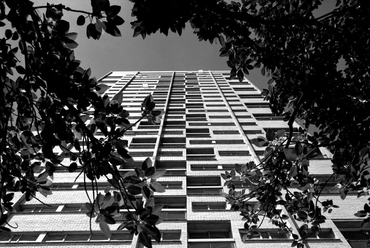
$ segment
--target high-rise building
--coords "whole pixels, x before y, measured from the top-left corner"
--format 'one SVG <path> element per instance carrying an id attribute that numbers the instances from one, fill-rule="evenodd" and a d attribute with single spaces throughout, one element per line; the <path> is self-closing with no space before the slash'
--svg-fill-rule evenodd
<path id="1" fill-rule="evenodd" d="M 105 93 L 112 97 L 123 89 L 123 106 L 130 114 L 130 119 L 132 123 L 141 117 L 141 103 L 148 94 L 152 94 L 157 108 L 165 111 L 160 125 L 153 125 L 144 119 L 124 135 L 129 145 L 129 152 L 138 164 L 148 157 L 152 159 L 157 169 L 166 169 L 167 173 L 158 180 L 166 189 L 166 193 L 155 193 L 156 204 L 164 204 L 162 215 L 163 221 L 158 227 L 164 235 L 161 244 L 152 243 L 154 247 L 177 248 L 187 247 L 192 248 L 290 247 L 293 240 L 290 234 L 281 232 L 273 225 L 265 220 L 261 226 L 259 236 L 243 242 L 243 222 L 238 212 L 232 211 L 219 192 L 228 191 L 220 174 L 226 170 L 230 171 L 236 163 L 242 164 L 251 161 L 259 163 L 265 149 L 254 146 L 250 140 L 264 134 L 267 128 L 275 130 L 287 129 L 287 124 L 281 118 L 272 115 L 268 103 L 263 100 L 258 89 L 246 79 L 242 82 L 229 79 L 229 71 L 112 71 L 99 80 L 110 87 Z M 127 231 L 112 231 L 112 237 L 108 240 L 99 230 L 98 224 L 88 218 L 81 210 L 84 203 L 89 201 L 84 186 L 85 178 L 77 172 L 69 173 L 65 168 L 61 167 L 56 170 L 53 188 L 53 195 L 46 197 L 40 196 L 27 202 L 21 194 L 14 194 L 18 202 L 14 205 L 16 210 L 9 219 L 9 224 L 17 227 L 10 236 L 1 235 L 0 246 L 29 247 L 111 247 L 132 248 L 141 247 L 136 238 Z M 366 235 L 360 231 L 360 219 L 353 216 L 355 210 L 364 205 L 364 200 L 350 193 L 343 202 L 335 191 L 335 186 L 332 182 L 322 193 L 322 199 L 331 198 L 339 208 L 327 214 L 328 220 L 323 226 L 319 236 L 311 235 L 307 243 L 307 247 L 315 248 L 328 247 L 365 247 Z M 310 173 L 323 178 L 331 174 L 330 154 L 323 150 L 321 157 L 311 160 Z M 292 217 L 289 221 L 290 227 L 298 233 L 297 228 L 300 224 Z M 104 180 L 98 183 L 103 190 L 108 184 Z M 134 168 L 120 168 L 123 173 Z M 111 226 L 111 230 L 115 230 L 120 223 Z M 91 188 L 91 184 L 86 183 L 87 190 Z M 94 232 L 91 236 L 90 226 Z"/>

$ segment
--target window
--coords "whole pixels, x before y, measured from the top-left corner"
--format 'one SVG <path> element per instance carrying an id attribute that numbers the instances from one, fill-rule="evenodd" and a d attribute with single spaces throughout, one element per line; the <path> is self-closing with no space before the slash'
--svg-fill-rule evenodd
<path id="1" fill-rule="evenodd" d="M 235 91 L 256 91 L 255 88 L 251 87 L 248 87 L 244 88 L 234 88 Z"/>
<path id="2" fill-rule="evenodd" d="M 221 184 L 220 176 L 206 176 L 208 177 L 202 176 L 188 176 L 187 179 L 187 185 L 190 186 L 220 186 Z"/>
<path id="3" fill-rule="evenodd" d="M 226 109 L 209 109 L 206 111 L 211 113 L 212 112 L 220 113 L 221 112 L 230 112 Z"/>
<path id="4" fill-rule="evenodd" d="M 274 116 L 273 114 L 261 113 L 256 113 L 252 115 L 254 116 L 256 120 L 262 121 L 269 120 L 282 120 L 285 118 L 282 116 Z"/>
<path id="5" fill-rule="evenodd" d="M 177 160 L 171 161 L 165 160 L 167 161 L 156 161 L 156 168 L 159 169 L 176 169 L 180 168 L 185 169 L 186 167 L 186 161 L 184 160 Z"/>
<path id="6" fill-rule="evenodd" d="M 20 233 L 12 232 L 8 235 L 0 235 L 0 243 L 6 243 L 11 242 L 9 243 L 27 242 L 34 242 L 38 239 L 39 235 L 39 233 Z"/>
<path id="7" fill-rule="evenodd" d="M 335 237 L 334 233 L 331 228 L 321 228 L 319 234 L 317 235 L 311 232 L 311 229 L 309 229 L 309 231 L 307 239 L 335 239 Z"/>
<path id="8" fill-rule="evenodd" d="M 215 130 L 212 132 L 216 135 L 229 134 L 239 134 L 239 131 L 235 130 Z"/>
<path id="9" fill-rule="evenodd" d="M 217 239 L 232 238 L 232 236 L 230 222 L 224 221 L 220 222 L 206 221 L 198 221 L 194 222 L 188 222 L 188 239 Z"/>
<path id="10" fill-rule="evenodd" d="M 209 211 L 222 210 L 226 210 L 226 202 L 192 202 L 192 210 L 195 211 Z"/>
<path id="11" fill-rule="evenodd" d="M 259 99 L 263 100 L 261 96 L 262 95 L 256 94 L 238 94 L 241 99 L 252 99 L 261 98 Z"/>
<path id="12" fill-rule="evenodd" d="M 186 140 L 186 138 L 184 137 L 162 137 L 160 143 L 161 147 L 178 148 L 185 148 Z"/>
<path id="13" fill-rule="evenodd" d="M 153 152 L 139 151 L 133 151 L 129 153 L 132 157 L 149 157 L 153 156 Z"/>
<path id="14" fill-rule="evenodd" d="M 183 152 L 181 151 L 159 151 L 158 154 L 158 156 L 164 156 L 164 157 L 168 156 L 172 157 L 171 156 L 181 157 L 183 154 Z"/>
<path id="15" fill-rule="evenodd" d="M 209 129 L 205 128 L 198 128 L 200 129 L 192 128 L 187 128 L 186 131 L 186 136 L 189 137 L 210 137 Z"/>
<path id="16" fill-rule="evenodd" d="M 284 240 L 291 239 L 291 237 L 290 233 L 279 229 L 259 229 L 258 232 L 249 239 L 246 235 L 246 231 L 244 229 L 240 229 L 239 232 L 243 242 L 247 243 L 248 241 L 259 240 L 261 239 L 266 240 Z"/>
<path id="17" fill-rule="evenodd" d="M 370 232 L 370 228 L 366 225 L 364 225 L 364 229 L 361 229 L 361 221 L 363 220 L 336 220 L 338 221 L 334 221 L 334 223 L 338 228 L 342 234 L 347 240 L 351 246 L 351 247 L 358 248 L 363 248 L 367 247 L 366 245 L 367 241 L 369 238 L 368 233 Z"/>
<path id="18" fill-rule="evenodd" d="M 197 108 L 204 109 L 204 105 L 201 103 L 187 103 L 186 105 L 186 109 L 193 108 Z"/>
<path id="19" fill-rule="evenodd" d="M 82 232 L 50 232 L 44 233 L 46 232 L 40 233 L 42 232 L 36 233 L 37 232 L 29 233 L 12 233 L 8 236 L 0 236 L 0 242 L 20 243 L 27 242 L 45 242 L 49 243 L 60 242 L 111 242 L 118 241 L 120 242 L 125 241 L 131 243 L 133 235 L 128 232 L 123 231 L 117 232 L 112 231 L 112 235 L 109 239 L 104 236 L 101 232 L 95 232 L 91 235 L 90 231 L 84 231 Z"/>
<path id="20" fill-rule="evenodd" d="M 183 131 L 181 130 L 176 130 L 168 129 L 164 128 L 163 130 L 163 134 L 166 135 L 170 134 L 173 135 L 183 135 Z"/>
<path id="21" fill-rule="evenodd" d="M 164 128 L 171 129 L 181 129 L 185 128 L 185 121 L 165 121 L 164 124 Z"/>
<path id="22" fill-rule="evenodd" d="M 267 102 L 255 102 L 253 103 L 245 103 L 246 107 L 251 108 L 269 108 L 269 103 Z"/>
<path id="23" fill-rule="evenodd" d="M 180 241 L 181 234 L 181 230 L 163 230 L 162 232 L 161 230 L 162 236 L 162 241 Z"/>
<path id="24" fill-rule="evenodd" d="M 186 174 L 186 170 L 177 170 L 179 169 L 174 170 L 168 169 L 170 170 L 167 170 L 165 175 L 163 176 L 185 176 Z"/>
<path id="25" fill-rule="evenodd" d="M 233 117 L 226 115 L 220 115 L 216 116 L 218 115 L 214 116 L 213 115 L 208 117 L 211 119 L 230 119 Z"/>
<path id="26" fill-rule="evenodd" d="M 177 196 L 172 196 L 168 197 L 155 197 L 155 204 L 158 205 L 163 205 L 163 209 L 173 209 L 186 208 L 186 197 L 184 196 L 179 197 Z"/>
<path id="27" fill-rule="evenodd" d="M 229 150 L 231 151 L 219 151 L 219 155 L 222 156 L 250 156 L 249 152 L 247 151 L 243 151 L 233 150 L 235 151 Z"/>
<path id="28" fill-rule="evenodd" d="M 240 122 L 240 125 L 245 126 L 256 126 L 258 125 L 254 122 Z"/>
<path id="29" fill-rule="evenodd" d="M 20 205 L 18 210 L 17 211 L 17 212 L 28 213 L 40 213 L 51 212 L 55 212 L 57 209 L 59 205 L 51 205 L 51 206 L 39 204 L 28 204 L 24 205 Z"/>
<path id="30" fill-rule="evenodd" d="M 187 155 L 187 160 L 215 160 L 214 148 L 188 148 L 186 149 Z"/>
<path id="31" fill-rule="evenodd" d="M 218 176 L 210 176 L 206 177 L 187 177 L 187 194 L 190 195 L 219 195 L 222 189 L 220 177 Z"/>
<path id="32" fill-rule="evenodd" d="M 230 242 L 195 242 L 192 241 L 188 243 L 188 248 L 233 248 L 235 247 L 234 242 L 230 241 Z"/>
<path id="33" fill-rule="evenodd" d="M 182 186 L 182 181 L 156 181 L 159 183 L 165 188 L 168 189 L 180 189 L 184 188 Z"/>
<path id="34" fill-rule="evenodd" d="M 160 214 L 160 216 L 163 220 L 168 221 L 173 221 L 186 220 L 186 215 L 185 211 L 162 211 Z"/>
<path id="35" fill-rule="evenodd" d="M 262 130 L 243 130 L 245 134 L 248 134 L 246 135 L 251 134 L 262 134 L 263 133 Z"/>
<path id="36" fill-rule="evenodd" d="M 226 105 L 224 104 L 206 104 L 207 107 L 226 107 Z"/>
<path id="37" fill-rule="evenodd" d="M 191 170 L 195 171 L 206 170 L 231 170 L 236 166 L 233 164 L 191 164 Z"/>
<path id="38" fill-rule="evenodd" d="M 230 144 L 244 144 L 244 141 L 242 140 L 189 140 L 190 144 L 219 144 L 223 145 Z"/>
<path id="39" fill-rule="evenodd" d="M 154 149 L 155 145 L 157 139 L 155 137 L 151 138 L 135 138 L 137 137 L 133 138 L 131 143 L 130 144 L 130 148 L 135 149 Z"/>
<path id="40" fill-rule="evenodd" d="M 179 114 L 184 115 L 185 113 L 185 109 L 169 109 L 168 111 L 167 109 L 167 114 L 170 114 L 168 115 L 173 114 Z"/>
<path id="41" fill-rule="evenodd" d="M 188 123 L 189 126 L 235 126 L 235 123 L 219 122 L 215 122 L 211 123 L 207 122 L 198 122 L 196 123 Z"/>
<path id="42" fill-rule="evenodd" d="M 222 221 L 215 222 L 211 221 L 199 221 L 195 222 L 188 222 L 188 247 L 193 248 L 234 248 L 234 241 L 232 237 L 230 222 Z"/>

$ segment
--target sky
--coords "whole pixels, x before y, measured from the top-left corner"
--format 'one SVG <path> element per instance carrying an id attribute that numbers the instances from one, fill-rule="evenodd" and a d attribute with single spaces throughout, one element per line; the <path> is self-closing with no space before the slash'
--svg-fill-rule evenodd
<path id="1" fill-rule="evenodd" d="M 228 57 L 219 57 L 220 44 L 213 44 L 203 41 L 200 42 L 189 25 L 185 29 L 182 35 L 171 33 L 167 36 L 158 32 L 144 39 L 140 36 L 134 38 L 130 23 L 134 19 L 131 16 L 131 9 L 134 4 L 127 0 L 110 0 L 111 5 L 119 5 L 122 7 L 119 15 L 125 20 L 125 23 L 119 27 L 122 35 L 121 37 L 114 37 L 104 33 L 98 41 L 86 38 L 86 27 L 88 22 L 82 27 L 76 26 L 76 20 L 79 15 L 78 13 L 64 12 L 64 18 L 71 23 L 70 32 L 76 32 L 79 34 L 76 40 L 79 45 L 75 50 L 76 59 L 81 60 L 81 66 L 86 69 L 91 68 L 93 77 L 99 78 L 111 71 L 117 70 L 126 71 L 167 70 L 230 70 L 226 63 Z M 74 9 L 91 11 L 90 0 L 34 0 L 35 6 L 41 6 L 46 5 L 46 2 L 57 4 L 61 3 Z M 254 69 L 247 78 L 256 85 L 260 89 L 266 88 L 267 84 L 268 78 L 262 76 L 259 69 Z M 323 8 L 319 11 L 325 13 L 336 0 L 325 0 Z"/>

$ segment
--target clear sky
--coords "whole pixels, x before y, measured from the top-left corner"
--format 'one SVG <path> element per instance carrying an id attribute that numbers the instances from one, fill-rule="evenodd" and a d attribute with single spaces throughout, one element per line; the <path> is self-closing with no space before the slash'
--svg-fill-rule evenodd
<path id="1" fill-rule="evenodd" d="M 197 37 L 189 26 L 184 30 L 182 36 L 172 33 L 167 36 L 160 33 L 148 36 L 144 39 L 140 36 L 134 38 L 130 23 L 134 19 L 131 16 L 131 9 L 134 4 L 126 0 L 110 0 L 111 5 L 119 5 L 122 7 L 120 15 L 126 22 L 120 28 L 123 37 L 113 37 L 104 33 L 99 40 L 87 39 L 86 34 L 86 26 L 88 22 L 82 27 L 76 26 L 76 20 L 79 14 L 77 13 L 64 12 L 64 18 L 71 23 L 70 32 L 75 32 L 79 33 L 76 42 L 80 44 L 75 50 L 76 58 L 82 61 L 81 66 L 86 69 L 91 67 L 92 71 L 92 75 L 98 78 L 113 70 L 131 70 L 135 71 L 154 70 L 215 70 L 219 69 L 224 70 L 229 70 L 226 57 L 219 57 L 219 53 L 220 45 L 202 41 L 198 41 Z M 36 6 L 46 5 L 46 2 L 57 4 L 61 3 L 74 9 L 91 11 L 90 0 L 34 0 Z M 259 69 L 255 69 L 247 78 L 259 87 L 260 89 L 265 88 L 268 78 L 261 76 Z M 325 0 L 332 6 L 335 0 Z M 327 7 L 323 7 L 323 12 L 327 12 Z"/>

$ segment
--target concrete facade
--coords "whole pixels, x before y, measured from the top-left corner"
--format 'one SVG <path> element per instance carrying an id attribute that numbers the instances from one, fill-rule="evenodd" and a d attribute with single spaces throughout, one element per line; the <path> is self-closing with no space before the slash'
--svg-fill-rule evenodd
<path id="1" fill-rule="evenodd" d="M 163 72 L 149 71 L 112 71 L 99 80 L 110 87 L 105 93 L 111 98 L 124 87 L 122 106 L 130 113 L 131 124 L 141 117 L 140 107 L 143 100 L 148 94 L 152 94 L 156 104 L 156 108 L 165 111 L 161 124 L 156 126 L 150 124 L 144 119 L 130 131 L 127 132 L 125 138 L 129 144 L 129 151 L 136 161 L 143 161 L 148 157 L 152 158 L 157 168 L 167 170 L 166 175 L 158 180 L 167 187 L 165 193 L 155 195 L 158 203 L 165 204 L 163 222 L 158 227 L 167 237 L 159 244 L 154 244 L 153 247 L 174 248 L 191 247 L 201 248 L 282 247 L 290 247 L 293 241 L 290 235 L 281 235 L 274 226 L 265 221 L 260 228 L 266 235 L 243 243 L 240 232 L 244 223 L 237 212 L 230 211 L 224 199 L 219 194 L 222 190 L 227 191 L 223 186 L 224 182 L 220 174 L 226 170 L 230 171 L 235 163 L 258 162 L 263 155 L 263 150 L 251 144 L 250 140 L 265 133 L 266 128 L 286 129 L 287 125 L 281 118 L 272 116 L 268 103 L 263 100 L 258 89 L 246 79 L 241 83 L 237 80 L 229 80 L 229 71 L 167 71 Z M 126 232 L 114 232 L 114 237 L 109 241 L 100 233 L 98 224 L 92 221 L 91 227 L 95 235 L 91 236 L 89 218 L 81 212 L 82 205 L 89 200 L 83 186 L 83 177 L 76 178 L 79 172 L 69 173 L 61 169 L 56 172 L 53 195 L 48 197 L 38 196 L 48 206 L 44 206 L 36 199 L 27 202 L 18 194 L 17 210 L 10 219 L 8 223 L 20 226 L 12 231 L 12 238 L 1 237 L 0 245 L 19 247 L 115 247 L 133 248 L 141 247 L 136 238 L 131 236 Z M 323 227 L 330 235 L 310 239 L 306 247 L 351 247 L 347 240 L 350 234 L 343 236 L 341 232 L 357 230 L 355 224 L 345 229 L 343 223 L 348 222 L 355 223 L 355 219 L 352 204 L 361 207 L 367 200 L 351 195 L 347 201 L 340 201 L 339 196 L 329 195 L 323 197 L 334 198 L 340 210 L 335 210 L 327 217 L 331 219 Z M 312 163 L 313 173 L 326 175 L 331 173 L 330 160 L 320 159 Z M 364 247 L 365 241 L 352 241 L 352 247 Z M 290 224 L 294 230 L 298 224 L 292 218 Z M 110 227 L 114 231 L 119 224 Z M 132 168 L 121 168 L 123 172 Z M 105 184 L 101 181 L 102 190 Z"/>

